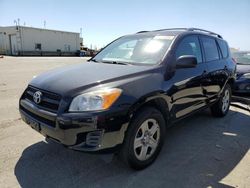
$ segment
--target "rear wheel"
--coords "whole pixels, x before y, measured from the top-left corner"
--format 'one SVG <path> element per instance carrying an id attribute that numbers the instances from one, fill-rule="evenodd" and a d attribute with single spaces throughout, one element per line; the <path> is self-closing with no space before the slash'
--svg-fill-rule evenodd
<path id="1" fill-rule="evenodd" d="M 165 123 L 164 119 L 162 115 L 159 111 L 155 109 L 150 107 L 146 107 L 138 114 L 136 116 L 132 121 L 129 126 L 122 148 L 120 152 L 120 156 L 125 163 L 131 167 L 135 169 L 143 169 L 149 165 L 155 160 L 158 155 L 160 151 L 164 141 L 165 129 Z"/>
<path id="2" fill-rule="evenodd" d="M 218 117 L 222 117 L 226 115 L 228 113 L 231 101 L 231 88 L 229 84 L 227 84 L 224 89 L 222 94 L 219 100 L 211 107 L 211 111 L 214 116 Z"/>

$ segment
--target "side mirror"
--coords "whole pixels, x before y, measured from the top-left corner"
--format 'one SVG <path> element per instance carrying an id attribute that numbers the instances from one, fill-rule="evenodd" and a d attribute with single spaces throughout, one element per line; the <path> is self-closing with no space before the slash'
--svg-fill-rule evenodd
<path id="1" fill-rule="evenodd" d="M 176 63 L 176 67 L 177 69 L 186 68 L 192 68 L 196 67 L 197 63 L 198 65 L 197 60 L 197 58 L 195 56 L 191 55 L 182 55 L 184 56 L 180 56 L 177 60 Z"/>

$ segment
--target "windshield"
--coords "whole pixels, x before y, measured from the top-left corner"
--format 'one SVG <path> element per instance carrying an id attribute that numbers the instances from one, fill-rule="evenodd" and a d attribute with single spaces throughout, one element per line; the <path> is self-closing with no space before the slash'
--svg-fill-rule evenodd
<path id="1" fill-rule="evenodd" d="M 250 52 L 236 52 L 232 54 L 233 58 L 236 60 L 237 64 L 241 64 L 250 65 Z"/>
<path id="2" fill-rule="evenodd" d="M 161 60 L 169 47 L 171 43 L 175 36 L 157 35 L 152 36 L 144 35 L 134 35 L 132 36 L 126 36 L 119 39 L 115 41 L 109 45 L 93 58 L 94 61 L 99 62 L 111 62 L 116 63 L 137 64 L 150 64 L 148 65 L 158 64 Z"/>

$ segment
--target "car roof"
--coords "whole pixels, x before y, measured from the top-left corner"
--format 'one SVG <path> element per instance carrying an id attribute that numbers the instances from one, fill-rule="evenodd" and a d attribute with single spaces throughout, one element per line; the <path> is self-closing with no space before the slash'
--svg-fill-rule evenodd
<path id="1" fill-rule="evenodd" d="M 163 29 L 150 31 L 140 31 L 135 34 L 150 34 L 148 35 L 155 34 L 172 35 L 174 36 L 185 33 L 189 33 L 200 34 L 211 36 L 221 39 L 223 39 L 221 35 L 218 34 L 207 30 L 196 28 L 171 28 L 167 29 Z"/>

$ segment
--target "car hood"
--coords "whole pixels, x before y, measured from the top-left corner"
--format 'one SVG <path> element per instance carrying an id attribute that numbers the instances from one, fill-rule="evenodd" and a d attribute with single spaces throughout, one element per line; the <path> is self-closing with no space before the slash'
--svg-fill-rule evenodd
<path id="1" fill-rule="evenodd" d="M 112 64 L 102 63 L 86 62 L 80 64 L 68 66 L 61 68 L 55 69 L 42 74 L 36 77 L 31 81 L 29 85 L 36 87 L 40 89 L 56 93 L 63 95 L 68 92 L 80 89 L 84 90 L 90 87 L 96 86 L 97 85 L 119 80 L 127 78 L 133 76 L 140 75 L 148 71 L 153 68 L 150 66 L 146 66 L 124 65 Z"/>
<path id="2" fill-rule="evenodd" d="M 239 74 L 242 75 L 240 74 L 250 73 L 250 65 L 247 65 L 237 64 L 237 74 Z"/>

